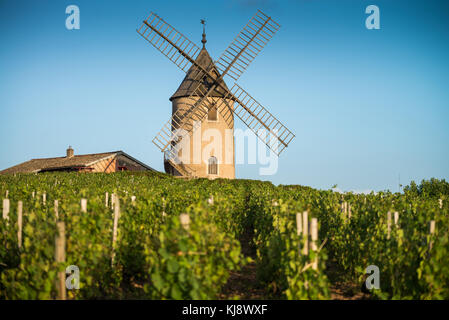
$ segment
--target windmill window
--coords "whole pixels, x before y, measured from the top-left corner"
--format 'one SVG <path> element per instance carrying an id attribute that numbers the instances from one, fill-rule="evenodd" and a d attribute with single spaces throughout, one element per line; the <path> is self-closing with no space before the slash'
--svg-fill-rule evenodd
<path id="1" fill-rule="evenodd" d="M 210 108 L 208 112 L 208 121 L 218 121 L 218 115 L 217 108 L 218 107 L 214 106 Z"/>
<path id="2" fill-rule="evenodd" d="M 214 157 L 210 157 L 208 161 L 208 174 L 211 175 L 217 175 L 218 173 L 218 163 L 217 158 L 213 156 Z"/>

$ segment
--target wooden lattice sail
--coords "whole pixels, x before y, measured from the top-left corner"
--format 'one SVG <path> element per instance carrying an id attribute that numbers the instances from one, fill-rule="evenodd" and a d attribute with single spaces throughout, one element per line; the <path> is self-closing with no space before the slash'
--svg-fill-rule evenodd
<path id="1" fill-rule="evenodd" d="M 240 86 L 236 83 L 229 89 L 224 81 L 224 76 L 236 81 L 279 29 L 280 25 L 271 18 L 259 10 L 252 18 L 223 53 L 217 61 L 213 62 L 204 47 L 205 41 L 205 36 L 203 31 L 203 49 L 201 49 L 157 15 L 153 13 L 143 22 L 137 32 L 187 74 L 181 86 L 175 94 L 182 94 L 186 107 L 176 110 L 169 121 L 165 123 L 153 142 L 161 151 L 165 152 L 165 159 L 170 162 L 183 175 L 195 175 L 194 170 L 179 160 L 178 155 L 179 129 L 183 129 L 183 135 L 187 134 L 192 135 L 196 128 L 206 117 L 211 108 L 218 108 L 225 119 L 231 119 L 235 115 L 239 118 L 274 152 L 278 155 L 286 148 L 295 136 L 290 130 Z M 219 96 L 221 99 L 212 99 Z"/>

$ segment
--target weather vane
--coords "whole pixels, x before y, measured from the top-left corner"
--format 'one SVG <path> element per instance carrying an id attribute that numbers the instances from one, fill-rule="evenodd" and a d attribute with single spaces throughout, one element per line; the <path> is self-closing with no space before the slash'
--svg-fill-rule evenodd
<path id="1" fill-rule="evenodd" d="M 205 48 L 205 43 L 207 42 L 206 38 L 205 29 L 206 20 L 205 19 L 201 19 L 201 24 L 203 24 L 203 28 L 202 41 L 201 41 L 203 44 L 203 48 Z"/>

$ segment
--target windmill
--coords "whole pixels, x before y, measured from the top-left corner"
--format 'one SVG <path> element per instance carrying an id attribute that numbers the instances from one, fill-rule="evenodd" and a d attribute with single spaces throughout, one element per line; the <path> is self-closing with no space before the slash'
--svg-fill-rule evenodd
<path id="1" fill-rule="evenodd" d="M 234 115 L 241 119 L 273 152 L 279 156 L 292 140 L 296 136 L 236 82 L 247 68 L 278 30 L 281 26 L 270 17 L 258 10 L 220 57 L 214 63 L 205 49 L 206 38 L 204 29 L 205 21 L 201 20 L 203 27 L 202 50 L 200 48 L 156 14 L 152 12 L 137 30 L 139 34 L 187 74 L 179 89 L 171 99 L 173 103 L 173 109 L 172 116 L 152 141 L 164 154 L 164 162 L 166 171 L 180 176 L 202 176 L 201 167 L 181 160 L 179 153 L 182 139 L 190 138 L 210 114 L 218 111 L 226 127 L 234 129 Z M 229 89 L 223 80 L 225 76 L 234 81 L 234 85 Z M 217 163 L 214 159 L 211 167 L 213 172 Z"/>

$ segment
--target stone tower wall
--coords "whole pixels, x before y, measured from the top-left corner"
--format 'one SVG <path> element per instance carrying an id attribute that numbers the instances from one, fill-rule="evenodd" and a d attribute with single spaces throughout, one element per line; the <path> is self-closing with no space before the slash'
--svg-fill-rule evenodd
<path id="1" fill-rule="evenodd" d="M 233 108 L 233 100 L 227 100 L 228 106 L 223 102 L 223 98 L 213 98 L 208 98 L 209 106 L 214 103 L 218 106 L 217 121 L 209 121 L 207 117 L 201 122 L 201 128 L 196 129 L 190 136 L 190 141 L 184 141 L 185 145 L 184 150 L 188 150 L 184 155 L 182 150 L 179 154 L 180 159 L 184 162 L 191 168 L 195 170 L 195 176 L 212 179 L 217 178 L 226 178 L 235 179 L 235 173 L 234 136 L 234 119 L 232 111 L 228 109 Z M 192 98 L 182 97 L 173 99 L 172 104 L 172 113 L 179 112 L 184 113 L 192 103 Z M 217 175 L 212 175 L 208 174 L 208 166 L 207 159 L 211 156 L 215 156 L 218 160 L 218 171 Z M 194 120 L 198 121 L 198 119 L 194 117 Z M 180 126 L 185 128 L 185 125 Z"/>

